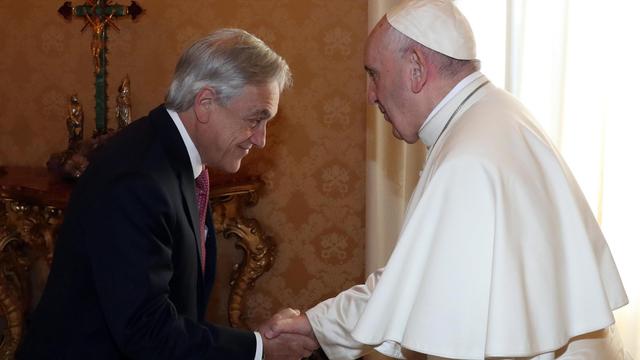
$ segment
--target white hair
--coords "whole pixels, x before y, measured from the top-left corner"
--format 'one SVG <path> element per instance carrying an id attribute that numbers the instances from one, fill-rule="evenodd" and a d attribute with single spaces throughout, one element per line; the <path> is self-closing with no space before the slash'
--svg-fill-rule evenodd
<path id="1" fill-rule="evenodd" d="M 391 26 L 389 26 L 389 30 L 386 34 L 386 40 L 389 47 L 393 48 L 398 52 L 400 57 L 405 56 L 411 48 L 420 51 L 426 57 L 428 61 L 435 65 L 439 72 L 444 76 L 452 78 L 461 72 L 466 70 L 477 71 L 480 69 L 480 62 L 477 60 L 464 60 L 456 59 L 425 46 L 405 35 Z"/>
<path id="2" fill-rule="evenodd" d="M 220 29 L 197 41 L 188 48 L 182 55 L 176 66 L 174 76 L 165 99 L 165 106 L 169 109 L 179 112 L 185 111 L 192 107 L 197 93 L 204 87 L 212 87 L 218 96 L 217 100 L 219 104 L 224 105 L 232 98 L 240 93 L 246 85 L 264 85 L 273 81 L 277 82 L 281 91 L 290 86 L 292 82 L 292 76 L 288 65 L 285 60 L 266 45 L 263 41 L 251 34 L 241 29 Z"/>

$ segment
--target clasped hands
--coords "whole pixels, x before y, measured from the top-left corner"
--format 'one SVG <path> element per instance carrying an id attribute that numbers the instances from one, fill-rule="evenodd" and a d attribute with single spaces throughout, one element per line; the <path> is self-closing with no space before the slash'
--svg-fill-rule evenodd
<path id="1" fill-rule="evenodd" d="M 262 338 L 264 355 L 265 360 L 298 360 L 310 356 L 313 351 L 319 348 L 318 342 L 312 329 L 307 317 L 298 310 L 288 308 L 282 310 L 275 314 L 272 318 L 261 325 L 258 330 Z"/>

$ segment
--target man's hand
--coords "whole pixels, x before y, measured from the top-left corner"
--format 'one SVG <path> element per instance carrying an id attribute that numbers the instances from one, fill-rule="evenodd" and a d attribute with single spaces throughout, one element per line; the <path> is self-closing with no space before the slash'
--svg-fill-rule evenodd
<path id="1" fill-rule="evenodd" d="M 313 351 L 319 346 L 310 338 L 296 334 L 282 334 L 272 339 L 267 339 L 263 334 L 262 337 L 265 360 L 300 360 L 298 359 L 309 357 Z"/>
<path id="2" fill-rule="evenodd" d="M 310 356 L 312 351 L 320 347 L 319 346 L 312 329 L 305 315 L 301 315 L 299 310 L 289 309 L 282 310 L 276 314 L 269 320 L 260 326 L 258 330 L 262 336 L 264 347 L 265 360 L 287 359 L 298 359 Z"/>
<path id="3" fill-rule="evenodd" d="M 275 322 L 270 328 L 271 331 L 267 333 L 268 336 L 275 337 L 286 333 L 291 334 L 296 334 L 300 335 L 305 336 L 313 340 L 316 344 L 318 343 L 310 323 L 305 313 L 297 316 L 293 317 L 282 318 Z"/>

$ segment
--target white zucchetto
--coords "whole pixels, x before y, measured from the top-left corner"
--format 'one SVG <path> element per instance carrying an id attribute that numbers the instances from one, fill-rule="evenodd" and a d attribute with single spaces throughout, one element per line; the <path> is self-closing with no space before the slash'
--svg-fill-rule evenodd
<path id="1" fill-rule="evenodd" d="M 403 2 L 389 11 L 386 15 L 387 20 L 391 26 L 406 36 L 430 49 L 459 60 L 469 60 L 476 59 L 476 47 L 473 32 L 467 20 L 457 7 L 449 0 L 410 0 Z"/>

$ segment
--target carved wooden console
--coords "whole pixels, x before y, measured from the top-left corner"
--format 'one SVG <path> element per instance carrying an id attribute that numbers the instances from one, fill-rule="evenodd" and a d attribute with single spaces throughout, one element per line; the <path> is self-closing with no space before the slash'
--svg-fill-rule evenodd
<path id="1" fill-rule="evenodd" d="M 72 185 L 52 177 L 45 169 L 23 168 L 7 168 L 0 172 L 0 359 L 11 359 L 22 337 L 27 314 L 34 308 L 40 296 L 52 258 L 57 229 L 61 223 Z M 265 236 L 256 220 L 245 217 L 244 207 L 256 205 L 258 198 L 257 192 L 262 182 L 256 179 L 237 179 L 233 177 L 214 175 L 210 200 L 214 210 L 214 219 L 217 233 L 224 235 L 218 237 L 219 244 L 225 239 L 233 240 L 236 248 L 242 249 L 242 255 L 231 271 L 226 314 L 230 325 L 236 327 L 246 327 L 246 320 L 243 315 L 245 295 L 259 277 L 271 268 L 275 254 L 275 246 L 269 238 Z M 215 301 L 210 301 L 210 306 L 216 306 Z"/>

